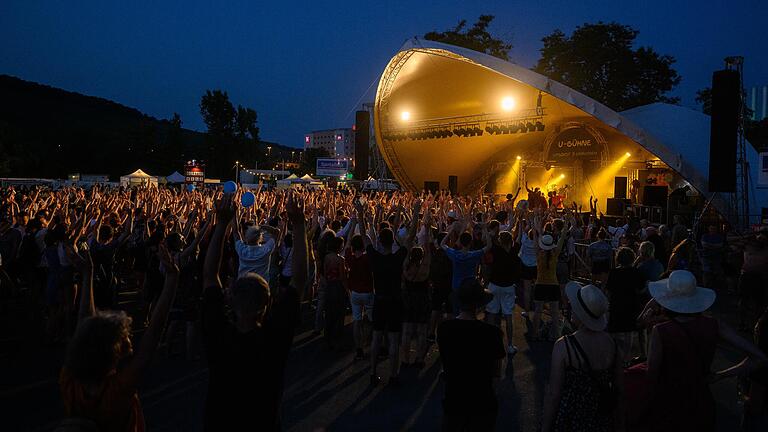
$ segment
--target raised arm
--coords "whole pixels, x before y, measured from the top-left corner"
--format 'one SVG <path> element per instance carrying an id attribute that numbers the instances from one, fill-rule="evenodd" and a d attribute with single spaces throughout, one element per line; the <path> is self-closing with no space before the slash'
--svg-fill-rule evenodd
<path id="1" fill-rule="evenodd" d="M 216 208 L 216 222 L 212 236 L 209 244 L 204 262 L 203 272 L 204 288 L 215 287 L 222 288 L 221 280 L 218 275 L 223 253 L 224 240 L 228 226 L 234 215 L 234 211 L 232 203 L 232 198 L 229 194 L 222 197 Z"/>
<path id="2" fill-rule="evenodd" d="M 165 280 L 162 292 L 152 312 L 150 323 L 142 337 L 136 353 L 124 371 L 125 377 L 135 384 L 150 362 L 153 354 L 159 342 L 167 320 L 175 295 L 178 284 L 179 268 L 164 243 L 159 246 L 158 254 L 165 270 Z"/>
<path id="3" fill-rule="evenodd" d="M 84 319 L 95 315 L 96 311 L 92 288 L 93 274 L 93 265 L 90 253 L 87 249 L 81 250 L 79 254 L 75 252 L 71 245 L 65 245 L 65 252 L 68 258 L 78 269 L 82 275 L 82 292 L 81 292 L 77 324 L 80 325 Z"/>
<path id="4" fill-rule="evenodd" d="M 292 225 L 293 241 L 292 264 L 292 287 L 284 289 L 293 289 L 297 290 L 300 302 L 302 300 L 306 285 L 308 269 L 308 249 L 306 232 L 304 210 L 304 203 L 298 198 L 291 194 L 288 199 L 286 206 L 287 215 Z"/>

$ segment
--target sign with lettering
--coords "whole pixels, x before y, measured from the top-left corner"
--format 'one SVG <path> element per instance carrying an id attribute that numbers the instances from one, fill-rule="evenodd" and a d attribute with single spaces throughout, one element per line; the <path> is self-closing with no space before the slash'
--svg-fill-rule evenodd
<path id="1" fill-rule="evenodd" d="M 205 179 L 205 165 L 199 161 L 193 160 L 186 162 L 184 170 L 185 184 L 193 184 L 197 187 L 203 187 Z"/>
<path id="2" fill-rule="evenodd" d="M 567 126 L 559 131 L 551 138 L 545 160 L 555 162 L 561 162 L 576 159 L 600 159 L 600 154 L 603 149 L 602 140 L 597 134 L 581 124 L 573 126 Z"/>
<path id="3" fill-rule="evenodd" d="M 345 159 L 322 158 L 318 158 L 316 166 L 316 176 L 330 176 L 334 177 L 345 176 L 349 171 L 349 161 Z"/>

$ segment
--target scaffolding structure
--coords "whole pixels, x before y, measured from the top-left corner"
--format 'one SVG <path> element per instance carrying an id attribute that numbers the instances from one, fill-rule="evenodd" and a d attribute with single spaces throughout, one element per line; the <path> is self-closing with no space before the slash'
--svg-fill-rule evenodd
<path id="1" fill-rule="evenodd" d="M 726 69 L 738 71 L 739 77 L 739 107 L 737 133 L 737 140 L 736 187 L 735 192 L 731 194 L 730 211 L 729 219 L 739 230 L 745 230 L 749 228 L 749 165 L 746 154 L 745 121 L 746 123 L 746 91 L 744 87 L 743 72 L 743 64 L 744 58 L 741 56 L 731 56 L 725 58 L 725 63 Z"/>

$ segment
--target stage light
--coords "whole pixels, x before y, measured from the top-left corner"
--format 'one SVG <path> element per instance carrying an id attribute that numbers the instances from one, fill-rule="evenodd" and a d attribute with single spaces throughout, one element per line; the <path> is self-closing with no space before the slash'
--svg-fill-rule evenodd
<path id="1" fill-rule="evenodd" d="M 507 127 L 509 127 L 509 131 L 512 133 L 517 133 L 519 129 L 517 125 L 518 124 L 511 124 Z"/>
<path id="2" fill-rule="evenodd" d="M 560 176 L 561 180 L 563 178 L 565 178 L 565 176 L 566 175 L 562 174 Z"/>
<path id="3" fill-rule="evenodd" d="M 503 110 L 506 111 L 510 111 L 514 108 L 515 104 L 514 98 L 510 97 L 504 97 L 502 100 L 501 105 Z"/>
<path id="4" fill-rule="evenodd" d="M 401 120 L 406 121 L 408 121 L 410 118 L 410 112 L 406 111 L 403 111 L 401 114 Z"/>
<path id="5" fill-rule="evenodd" d="M 631 155 L 631 153 L 630 152 L 626 152 L 625 155 L 626 157 L 630 157 Z"/>
<path id="6" fill-rule="evenodd" d="M 521 156 L 518 155 L 516 158 L 517 160 L 521 160 L 522 159 Z"/>

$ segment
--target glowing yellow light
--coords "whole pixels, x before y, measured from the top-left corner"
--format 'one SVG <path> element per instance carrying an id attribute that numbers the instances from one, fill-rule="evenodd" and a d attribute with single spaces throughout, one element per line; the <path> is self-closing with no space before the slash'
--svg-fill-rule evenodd
<path id="1" fill-rule="evenodd" d="M 518 155 L 516 158 L 517 160 L 521 160 L 521 156 Z"/>
<path id="2" fill-rule="evenodd" d="M 513 98 L 509 97 L 504 97 L 501 102 L 502 108 L 505 111 L 509 111 L 513 109 L 515 104 L 515 102 Z"/>
<path id="3" fill-rule="evenodd" d="M 401 114 L 401 119 L 404 121 L 408 121 L 410 118 L 410 112 L 406 111 L 403 111 Z"/>
<path id="4" fill-rule="evenodd" d="M 630 157 L 631 155 L 631 153 L 630 152 L 626 152 L 625 155 L 626 157 Z"/>
<path id="5" fill-rule="evenodd" d="M 562 173 L 560 176 L 561 179 L 565 177 L 564 173 L 563 175 Z"/>

